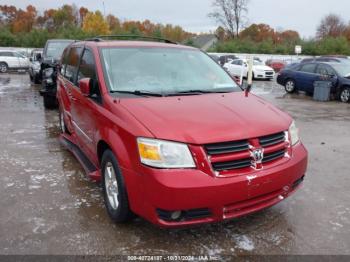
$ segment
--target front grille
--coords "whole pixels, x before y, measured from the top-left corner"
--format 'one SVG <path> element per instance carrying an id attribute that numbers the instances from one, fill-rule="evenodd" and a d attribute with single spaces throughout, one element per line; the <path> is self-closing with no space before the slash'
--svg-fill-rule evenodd
<path id="1" fill-rule="evenodd" d="M 285 134 L 284 132 L 280 132 L 280 133 L 275 134 L 267 136 L 266 136 L 259 138 L 260 145 L 263 147 L 265 147 L 277 144 L 282 142 L 285 141 Z"/>
<path id="2" fill-rule="evenodd" d="M 273 72 L 271 71 L 267 71 L 266 73 L 265 71 L 266 75 L 271 76 L 273 75 Z"/>
<path id="3" fill-rule="evenodd" d="M 205 145 L 205 148 L 208 155 L 215 155 L 220 154 L 233 153 L 242 151 L 247 150 L 249 149 L 249 145 L 248 140 L 241 140 L 243 141 L 229 142 L 220 143 Z"/>
<path id="4" fill-rule="evenodd" d="M 213 163 L 212 165 L 214 169 L 214 170 L 219 171 L 229 170 L 236 169 L 246 168 L 251 166 L 252 162 L 250 158 L 246 159 L 226 162 L 217 163 Z"/>
<path id="5" fill-rule="evenodd" d="M 281 150 L 268 154 L 265 155 L 262 161 L 264 163 L 270 162 L 281 158 L 284 157 L 285 153 L 285 149 L 284 149 L 282 150 Z"/>
<path id="6" fill-rule="evenodd" d="M 261 165 L 268 164 L 283 158 L 285 157 L 288 144 L 285 132 L 281 132 L 264 136 L 262 137 L 230 142 L 225 142 L 213 144 L 208 144 L 203 147 L 209 157 L 213 170 L 219 173 L 219 175 L 225 174 L 229 171 L 235 171 L 253 167 L 258 169 L 262 167 Z M 254 160 L 252 152 L 256 149 L 260 149 L 262 148 L 264 152 L 264 156 L 261 162 Z M 260 162 L 259 166 L 256 165 Z"/>

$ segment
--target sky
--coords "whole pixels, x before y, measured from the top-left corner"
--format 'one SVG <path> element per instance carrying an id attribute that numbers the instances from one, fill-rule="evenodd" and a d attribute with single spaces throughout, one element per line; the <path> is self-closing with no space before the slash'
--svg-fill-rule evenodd
<path id="1" fill-rule="evenodd" d="M 40 11 L 50 8 L 56 8 L 66 4 L 70 4 L 75 3 L 78 7 L 84 6 L 91 10 L 104 10 L 103 3 L 104 3 L 106 14 L 111 13 L 121 19 L 126 19 L 143 20 L 148 19 L 154 22 L 165 23 L 169 23 L 182 26 L 185 30 L 196 33 L 212 31 L 218 26 L 207 14 L 212 11 L 212 0 L 103 0 L 89 0 L 69 1 L 63 0 L 59 1 L 39 0 L 0 0 L 0 5 L 14 5 L 20 8 L 24 8 L 30 4 L 34 5 Z M 248 19 L 248 23 L 266 23 L 278 30 L 285 30 L 289 29 L 298 31 L 302 37 L 314 37 L 317 26 L 322 18 L 329 13 L 340 14 L 347 24 L 350 19 L 349 11 L 350 9 L 350 0 L 339 0 L 333 2 L 324 0 L 250 0 L 249 6 Z"/>

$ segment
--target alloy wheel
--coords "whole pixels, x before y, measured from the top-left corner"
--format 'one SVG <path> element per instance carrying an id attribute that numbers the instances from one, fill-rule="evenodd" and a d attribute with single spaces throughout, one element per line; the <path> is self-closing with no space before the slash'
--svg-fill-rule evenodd
<path id="1" fill-rule="evenodd" d="M 107 162 L 105 168 L 104 173 L 105 185 L 105 189 L 107 196 L 108 201 L 112 209 L 117 210 L 119 206 L 119 198 L 118 200 L 119 194 L 118 183 L 116 177 L 115 171 L 113 166 L 111 162 Z"/>
<path id="2" fill-rule="evenodd" d="M 286 82 L 285 87 L 285 88 L 287 92 L 292 93 L 294 91 L 295 87 L 295 85 L 293 81 L 291 80 L 290 80 Z"/>
<path id="3" fill-rule="evenodd" d="M 1 73 L 5 73 L 7 70 L 7 66 L 4 64 L 0 64 L 0 71 Z"/>
<path id="4" fill-rule="evenodd" d="M 345 103 L 349 102 L 350 98 L 350 91 L 347 87 L 346 89 L 344 89 L 341 93 L 340 97 L 341 101 Z"/>
<path id="5" fill-rule="evenodd" d="M 65 125 L 64 117 L 63 112 L 60 112 L 60 124 L 61 132 L 64 133 L 65 133 L 66 130 Z"/>

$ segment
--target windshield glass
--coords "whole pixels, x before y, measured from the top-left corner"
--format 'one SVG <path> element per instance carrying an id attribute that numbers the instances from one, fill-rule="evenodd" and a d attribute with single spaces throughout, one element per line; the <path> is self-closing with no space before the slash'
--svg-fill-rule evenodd
<path id="1" fill-rule="evenodd" d="M 264 63 L 257 60 L 254 60 L 253 63 L 255 65 L 264 65 Z"/>
<path id="2" fill-rule="evenodd" d="M 56 60 L 60 59 L 62 54 L 64 50 L 71 42 L 66 42 L 61 41 L 63 42 L 49 42 L 46 51 L 46 57 L 50 58 L 54 58 Z"/>
<path id="3" fill-rule="evenodd" d="M 111 91 L 127 91 L 131 92 L 138 91 L 144 91 L 165 94 L 163 95 L 181 92 L 188 92 L 192 90 L 197 90 L 210 92 L 239 91 L 240 89 L 236 84 L 224 70 L 208 56 L 200 51 L 174 48 L 102 48 L 102 59 L 108 84 Z"/>
<path id="4" fill-rule="evenodd" d="M 344 64 L 338 63 L 340 64 L 336 64 L 332 65 L 333 67 L 340 76 L 346 77 L 350 76 L 350 64 Z"/>

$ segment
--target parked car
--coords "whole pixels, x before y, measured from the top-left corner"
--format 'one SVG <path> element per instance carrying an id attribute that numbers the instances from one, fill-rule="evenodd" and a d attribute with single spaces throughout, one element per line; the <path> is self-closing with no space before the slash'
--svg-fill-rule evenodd
<path id="1" fill-rule="evenodd" d="M 232 61 L 238 59 L 238 57 L 234 55 L 221 55 L 219 58 L 219 62 L 220 61 L 219 63 L 222 67 L 223 66 L 227 63 Z"/>
<path id="2" fill-rule="evenodd" d="M 58 64 L 61 58 L 64 49 L 69 45 L 74 42 L 73 40 L 59 39 L 47 40 L 43 53 L 43 57 L 42 57 L 40 73 L 39 73 L 42 77 L 42 88 L 40 94 L 43 96 L 44 106 L 49 109 L 57 107 L 57 101 L 56 97 L 57 87 L 56 82 L 57 78 Z"/>
<path id="3" fill-rule="evenodd" d="M 5 73 L 9 70 L 27 70 L 29 66 L 29 59 L 23 55 L 18 52 L 9 50 L 0 50 L 0 73 Z"/>
<path id="4" fill-rule="evenodd" d="M 165 227 L 188 226 L 236 218 L 271 206 L 279 202 L 297 190 L 304 179 L 307 163 L 307 152 L 300 140 L 294 121 L 290 116 L 257 96 L 245 93 L 219 65 L 198 49 L 169 42 L 131 41 L 104 41 L 101 36 L 92 41 L 75 42 L 65 49 L 58 78 L 59 119 L 62 133 L 60 140 L 80 161 L 91 178 L 101 181 L 107 212 L 115 222 L 125 222 L 134 213 L 158 225 Z"/>
<path id="5" fill-rule="evenodd" d="M 347 64 L 335 62 L 331 63 L 317 62 L 309 63 L 300 64 L 295 67 L 286 69 L 281 71 L 277 78 L 277 82 L 285 87 L 286 92 L 291 93 L 299 90 L 304 91 L 312 95 L 314 91 L 314 81 L 321 81 L 326 80 L 332 82 L 331 93 L 335 95 L 340 101 L 345 102 L 349 102 L 350 98 L 350 64 Z"/>
<path id="6" fill-rule="evenodd" d="M 224 68 L 233 76 L 240 76 L 243 69 L 243 76 L 247 78 L 248 72 L 248 61 L 245 59 L 236 59 L 231 62 L 224 65 Z M 270 80 L 274 78 L 275 73 L 274 70 L 270 67 L 265 65 L 261 62 L 256 60 L 253 60 L 253 78 L 256 79 L 266 79 Z"/>
<path id="7" fill-rule="evenodd" d="M 280 60 L 272 59 L 270 59 L 266 61 L 265 64 L 270 67 L 276 72 L 278 72 L 282 70 L 286 65 L 286 63 L 284 61 Z"/>
<path id="8" fill-rule="evenodd" d="M 320 56 L 322 57 L 310 58 L 306 58 L 302 60 L 301 61 L 300 63 L 320 62 L 328 62 L 345 63 L 350 63 L 350 60 L 344 57 L 332 56 Z"/>
<path id="9" fill-rule="evenodd" d="M 212 54 L 208 54 L 213 60 L 219 64 L 220 64 L 220 57 L 218 55 Z"/>
<path id="10" fill-rule="evenodd" d="M 39 84 L 41 81 L 41 72 L 40 68 L 41 66 L 41 62 L 43 51 L 43 49 L 33 49 L 30 55 L 29 61 L 29 71 L 28 69 L 30 79 L 32 83 Z"/>

